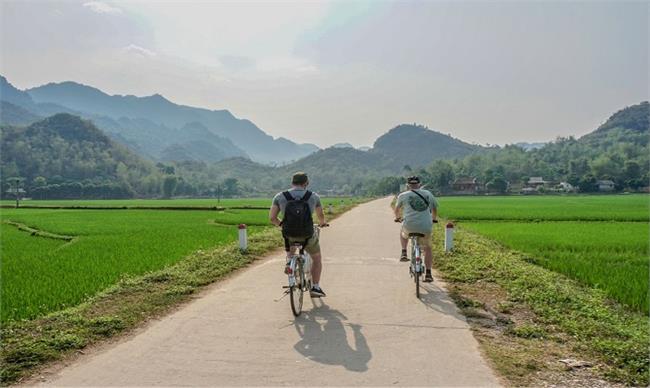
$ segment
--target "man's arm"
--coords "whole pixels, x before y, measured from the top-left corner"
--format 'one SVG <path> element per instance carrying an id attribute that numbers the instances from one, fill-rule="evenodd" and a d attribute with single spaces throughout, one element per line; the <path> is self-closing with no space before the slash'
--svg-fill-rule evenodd
<path id="1" fill-rule="evenodd" d="M 402 214 L 402 206 L 400 202 L 398 201 L 397 200 L 394 208 L 395 220 L 401 219 Z"/>
<path id="2" fill-rule="evenodd" d="M 280 210 L 279 206 L 275 204 L 273 204 L 270 210 L 269 214 L 269 218 L 271 223 L 277 226 L 281 226 L 281 222 L 278 218 L 278 217 Z"/>
<path id="3" fill-rule="evenodd" d="M 431 209 L 432 219 L 434 223 L 437 222 L 437 210 L 438 204 L 434 196 L 432 194 L 431 197 Z"/>
<path id="4" fill-rule="evenodd" d="M 320 227 L 327 225 L 324 214 L 322 206 L 319 204 L 315 209 L 316 214 L 319 221 L 319 226 L 322 226 Z"/>

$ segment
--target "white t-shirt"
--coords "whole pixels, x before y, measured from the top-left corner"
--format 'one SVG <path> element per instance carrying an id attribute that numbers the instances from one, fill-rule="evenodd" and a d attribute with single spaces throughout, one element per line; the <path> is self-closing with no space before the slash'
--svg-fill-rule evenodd
<path id="1" fill-rule="evenodd" d="M 417 189 L 416 192 L 426 199 L 426 202 L 417 194 L 412 191 L 406 191 L 400 194 L 397 199 L 396 206 L 402 208 L 403 216 L 403 228 L 409 232 L 416 233 L 431 233 L 433 225 L 431 212 L 438 207 L 437 201 L 430 191 L 422 189 Z"/>

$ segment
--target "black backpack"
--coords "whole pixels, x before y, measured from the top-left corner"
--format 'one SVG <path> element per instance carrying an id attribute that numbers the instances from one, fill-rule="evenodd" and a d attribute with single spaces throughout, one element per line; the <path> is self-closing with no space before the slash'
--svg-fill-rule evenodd
<path id="1" fill-rule="evenodd" d="M 309 206 L 308 201 L 312 194 L 310 191 L 306 191 L 305 195 L 300 199 L 295 199 L 288 190 L 281 194 L 283 194 L 287 201 L 282 222 L 282 233 L 285 238 L 303 238 L 308 239 L 313 236 L 314 232 L 312 214 Z"/>

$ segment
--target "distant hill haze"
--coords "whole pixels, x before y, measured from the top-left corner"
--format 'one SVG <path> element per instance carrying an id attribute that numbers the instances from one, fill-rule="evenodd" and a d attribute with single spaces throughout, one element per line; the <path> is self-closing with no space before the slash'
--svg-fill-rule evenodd
<path id="1" fill-rule="evenodd" d="M 0 80 L 0 96 L 6 103 L 3 122 L 16 125 L 25 125 L 39 118 L 62 112 L 74 114 L 91 120 L 114 140 L 125 145 L 144 157 L 157 161 L 192 161 L 213 162 L 233 157 L 247 157 L 264 164 L 283 165 L 294 162 L 319 150 L 317 146 L 310 144 L 298 144 L 286 138 L 273 139 L 248 120 L 235 118 L 228 110 L 211 110 L 175 104 L 158 94 L 145 97 L 109 95 L 96 88 L 72 82 L 51 83 L 23 91 L 15 88 L 3 76 Z M 404 124 L 396 127 L 376 140 L 373 148 L 364 147 L 364 151 L 381 155 L 397 170 L 404 165 L 423 166 L 435 159 L 460 158 L 481 148 L 420 126 Z M 332 148 L 354 148 L 350 143 L 337 143 Z M 370 159 L 369 153 L 365 158 Z"/>
<path id="2" fill-rule="evenodd" d="M 172 128 L 145 118 L 112 118 L 95 114 L 92 122 L 73 114 L 63 113 L 43 118 L 39 117 L 59 105 L 37 102 L 15 90 L 11 101 L 29 106 L 32 111 L 3 99 L 0 103 L 1 177 L 23 176 L 29 194 L 39 198 L 105 198 L 172 195 L 199 196 L 213 195 L 226 179 L 237 179 L 244 193 L 273 193 L 287 186 L 292 173 L 299 170 L 308 172 L 314 190 L 334 193 L 382 195 L 397 190 L 404 174 L 414 172 L 439 189 L 453 180 L 454 174 L 474 176 L 487 183 L 495 176 L 501 176 L 511 182 L 519 182 L 523 177 L 543 176 L 545 180 L 570 180 L 589 191 L 596 179 L 613 179 L 619 187 L 639 188 L 648 182 L 649 103 L 644 102 L 618 111 L 596 130 L 578 139 L 570 137 L 550 142 L 540 148 L 527 151 L 518 146 L 494 147 L 487 148 L 469 144 L 419 125 L 398 125 L 376 140 L 373 148 L 363 151 L 346 145 L 319 150 L 298 160 L 284 162 L 279 168 L 256 162 L 229 139 L 215 134 L 202 122 L 192 121 L 179 128 Z M 142 155 L 154 155 L 165 164 L 155 164 Z M 275 139 L 278 144 L 291 146 L 291 140 Z M 167 143 L 160 141 L 159 136 L 165 136 Z M 132 148 L 117 144 L 116 139 Z"/>
<path id="3" fill-rule="evenodd" d="M 5 101 L 20 107 L 36 115 L 45 116 L 61 112 L 76 114 L 94 121 L 101 128 L 110 133 L 115 140 L 122 142 L 129 147 L 154 159 L 162 159 L 164 150 L 171 146 L 180 146 L 184 148 L 197 148 L 179 143 L 178 138 L 173 132 L 181 131 L 189 124 L 200 124 L 209 132 L 214 135 L 209 142 L 217 152 L 213 157 L 201 160 L 211 161 L 220 155 L 224 157 L 246 155 L 257 161 L 264 163 L 284 163 L 298 159 L 318 150 L 317 146 L 310 144 L 298 144 L 284 138 L 274 139 L 248 120 L 235 118 L 228 110 L 211 110 L 180 105 L 174 103 L 157 94 L 145 97 L 109 95 L 96 88 L 72 82 L 52 83 L 24 91 L 17 90 L 3 76 L 0 81 L 0 97 Z M 182 133 L 183 143 L 194 143 L 206 140 L 191 133 Z M 192 158 L 203 156 L 204 151 L 188 151 Z M 227 145 L 224 139 L 231 143 Z M 234 147 L 234 151 L 227 148 Z M 215 136 L 221 139 L 216 141 Z"/>

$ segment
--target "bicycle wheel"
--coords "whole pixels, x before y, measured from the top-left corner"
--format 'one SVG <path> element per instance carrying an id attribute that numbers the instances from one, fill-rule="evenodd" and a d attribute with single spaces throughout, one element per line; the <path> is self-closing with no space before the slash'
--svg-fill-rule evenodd
<path id="1" fill-rule="evenodd" d="M 294 316 L 299 316 L 301 312 L 303 304 L 304 289 L 305 281 L 305 277 L 303 269 L 303 263 L 301 259 L 297 259 L 296 262 L 296 266 L 294 270 L 294 275 L 296 280 L 296 284 L 290 288 L 290 296 L 291 308 Z"/>
<path id="2" fill-rule="evenodd" d="M 414 240 L 413 243 L 412 255 L 412 259 L 414 270 L 414 280 L 416 291 L 416 297 L 419 298 L 420 296 L 420 278 L 422 271 L 422 264 L 421 260 L 418 264 L 418 257 L 420 254 L 420 250 L 416 240 Z"/>
<path id="3" fill-rule="evenodd" d="M 420 298 L 420 280 L 421 272 L 416 272 L 414 276 L 415 278 L 416 297 L 419 298 Z"/>

